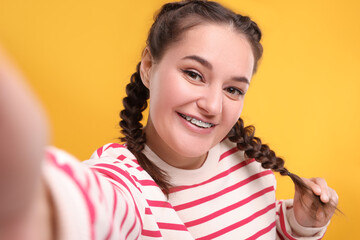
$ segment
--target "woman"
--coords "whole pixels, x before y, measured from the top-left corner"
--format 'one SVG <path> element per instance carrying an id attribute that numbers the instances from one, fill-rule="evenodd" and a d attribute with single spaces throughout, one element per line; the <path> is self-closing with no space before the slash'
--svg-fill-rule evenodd
<path id="1" fill-rule="evenodd" d="M 29 159 L 30 167 L 35 169 L 30 174 L 26 172 L 23 180 L 29 187 L 40 189 L 34 192 L 30 206 L 18 200 L 20 206 L 13 210 L 3 210 L 8 216 L 23 219 L 30 232 L 48 238 L 54 235 L 61 239 L 183 239 L 257 239 L 292 239 L 302 237 L 309 239 L 322 238 L 337 203 L 337 194 L 321 179 L 301 179 L 284 168 L 284 161 L 253 135 L 254 127 L 245 127 L 240 117 L 245 96 L 262 54 L 261 33 L 256 24 L 247 17 L 236 14 L 216 3 L 204 1 L 184 1 L 164 5 L 150 30 L 145 50 L 128 86 L 120 123 L 126 144 L 107 144 L 96 151 L 84 167 L 66 153 L 53 148 L 46 150 L 43 173 L 45 181 L 40 181 L 38 166 L 34 161 L 40 159 L 44 143 L 43 134 L 31 145 L 27 142 L 23 155 L 11 152 L 7 158 L 22 161 Z M 271 170 L 290 176 L 297 186 L 294 200 L 275 201 L 275 180 Z M 28 124 L 9 120 L 8 135 L 4 135 L 3 139 L 14 139 L 14 143 L 38 133 L 45 132 L 39 119 L 34 121 L 32 128 L 16 139 L 19 127 Z M 150 98 L 149 121 L 144 128 L 139 122 Z M 17 194 L 23 194 L 23 198 L 30 199 L 31 195 L 22 185 Z M 10 113 L 4 116 L 17 116 L 12 111 L 17 106 L 1 106 Z M 4 82 L 5 87 L 21 92 L 20 86 L 11 87 L 11 83 Z M 23 233 L 2 227 L 10 236 Z M 16 94 L 9 91 L 4 99 L 10 102 Z M 38 222 L 26 221 L 26 216 L 38 216 Z M 46 224 L 46 232 L 35 231 L 40 224 Z M 17 199 L 15 194 L 11 194 L 4 206 Z M 37 111 L 30 103 L 29 115 Z M 19 183 L 13 180 L 13 189 L 17 188 Z M 44 215 L 40 215 L 42 206 L 46 206 Z M 19 171 L 17 167 L 9 168 L 8 163 L 7 168 L 12 171 Z M 54 220 L 53 225 L 45 221 L 49 218 Z M 27 215 L 22 213 L 28 209 L 32 211 Z M 15 230 L 20 227 L 10 224 Z M 8 179 L 2 176 L 2 182 Z M 10 148 L 3 148 L 4 153 Z"/>

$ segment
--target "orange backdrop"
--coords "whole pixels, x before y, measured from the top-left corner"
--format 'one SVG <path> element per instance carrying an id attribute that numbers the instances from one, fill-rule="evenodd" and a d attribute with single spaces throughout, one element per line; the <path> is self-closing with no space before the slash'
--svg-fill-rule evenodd
<path id="1" fill-rule="evenodd" d="M 223 0 L 224 4 L 241 13 L 249 15 L 258 22 L 264 33 L 263 41 L 265 52 L 259 70 L 252 83 L 242 116 L 247 124 L 254 124 L 257 128 L 257 134 L 281 156 L 285 157 L 287 167 L 292 171 L 306 177 L 319 176 L 326 178 L 329 184 L 336 189 L 340 197 L 340 208 L 345 214 L 333 218 L 325 239 L 359 239 L 358 229 L 360 210 L 360 181 L 356 174 L 360 167 L 360 151 L 357 151 L 360 133 L 360 84 L 358 71 L 360 64 L 360 2 L 355 0 L 301 1 L 273 0 Z M 13 57 L 28 78 L 35 91 L 43 102 L 52 124 L 53 144 L 70 152 L 80 159 L 87 159 L 96 148 L 106 143 L 116 141 L 119 136 L 118 113 L 121 109 L 121 100 L 124 95 L 124 87 L 139 60 L 154 13 L 165 1 L 156 0 L 120 1 L 111 0 L 97 1 L 93 0 L 61 1 L 33 0 L 1 0 L 0 5 L 0 41 Z M 278 198 L 292 198 L 293 186 L 289 179 L 278 177 Z"/>

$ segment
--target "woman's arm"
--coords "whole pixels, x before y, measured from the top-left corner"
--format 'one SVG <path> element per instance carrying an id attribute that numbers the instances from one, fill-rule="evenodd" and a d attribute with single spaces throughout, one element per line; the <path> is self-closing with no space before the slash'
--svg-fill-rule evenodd
<path id="1" fill-rule="evenodd" d="M 44 156 L 44 148 L 47 143 L 48 136 L 47 123 L 45 116 L 38 102 L 24 82 L 20 73 L 5 55 L 3 50 L 0 48 L 0 239 L 49 239 L 51 234 L 50 215 L 50 208 L 46 190 L 41 179 L 41 162 Z"/>
<path id="2" fill-rule="evenodd" d="M 141 219 L 137 211 L 138 207 L 128 186 L 123 186 L 112 181 L 79 162 L 72 156 L 58 149 L 50 147 L 44 148 L 47 144 L 48 133 L 46 119 L 40 105 L 22 79 L 19 73 L 0 50 L 0 239 L 14 240 L 77 239 L 138 239 L 141 233 Z"/>

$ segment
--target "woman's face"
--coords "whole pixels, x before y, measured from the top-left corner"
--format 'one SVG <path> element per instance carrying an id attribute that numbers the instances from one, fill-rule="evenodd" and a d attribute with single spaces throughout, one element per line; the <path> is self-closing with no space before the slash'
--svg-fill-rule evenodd
<path id="1" fill-rule="evenodd" d="M 158 62 L 144 63 L 144 59 L 150 59 L 150 53 L 145 54 L 143 60 L 146 76 L 142 75 L 143 81 L 150 91 L 150 109 L 148 123 L 146 127 L 147 143 L 163 160 L 171 157 L 175 159 L 174 153 L 183 158 L 195 158 L 204 159 L 208 151 L 225 137 L 238 119 L 243 108 L 244 96 L 248 89 L 254 65 L 254 59 L 250 45 L 245 36 L 235 31 L 231 26 L 214 24 L 201 24 L 185 32 L 180 41 L 173 44 L 167 49 L 162 58 Z"/>

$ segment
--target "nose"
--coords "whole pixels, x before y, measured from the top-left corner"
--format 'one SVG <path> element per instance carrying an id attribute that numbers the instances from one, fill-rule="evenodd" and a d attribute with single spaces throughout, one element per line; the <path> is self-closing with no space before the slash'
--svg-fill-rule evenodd
<path id="1" fill-rule="evenodd" d="M 197 101 L 197 105 L 205 114 L 210 115 L 216 115 L 221 113 L 222 112 L 223 98 L 222 89 L 219 87 L 215 85 L 211 86 L 209 86 L 204 88 L 200 93 L 200 95 Z"/>

